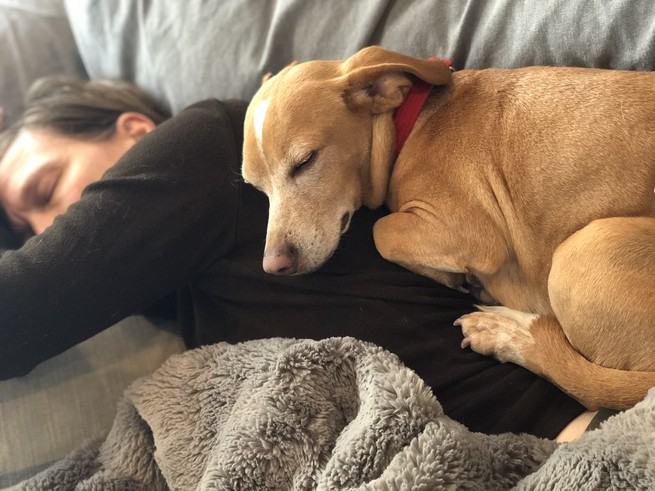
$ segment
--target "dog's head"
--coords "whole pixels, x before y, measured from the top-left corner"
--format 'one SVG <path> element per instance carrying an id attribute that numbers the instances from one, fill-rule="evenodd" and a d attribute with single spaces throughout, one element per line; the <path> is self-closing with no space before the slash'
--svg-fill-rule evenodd
<path id="1" fill-rule="evenodd" d="M 444 63 L 409 57 L 377 47 L 369 47 L 344 61 L 315 61 L 290 65 L 276 75 L 266 80 L 251 102 L 245 118 L 243 164 L 242 173 L 245 180 L 267 194 L 269 201 L 269 219 L 263 265 L 267 273 L 290 274 L 310 272 L 321 266 L 337 248 L 341 235 L 348 229 L 352 215 L 362 205 L 377 207 L 383 203 L 393 154 L 393 112 L 403 101 L 412 84 L 413 75 L 435 85 L 450 82 L 450 71 Z M 372 169 L 371 160 L 384 169 Z"/>

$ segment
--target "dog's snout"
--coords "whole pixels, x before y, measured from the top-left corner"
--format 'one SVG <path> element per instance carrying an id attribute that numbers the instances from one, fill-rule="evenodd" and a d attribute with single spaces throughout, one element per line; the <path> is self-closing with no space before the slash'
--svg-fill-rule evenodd
<path id="1" fill-rule="evenodd" d="M 341 228 L 340 226 L 341 231 L 340 233 L 342 234 L 346 232 L 349 226 L 351 216 L 349 212 L 345 212 L 341 218 Z"/>
<path id="2" fill-rule="evenodd" d="M 265 251 L 263 262 L 263 269 L 268 273 L 278 275 L 291 275 L 297 272 L 298 258 L 297 249 L 291 245 L 284 245 L 284 246 Z"/>

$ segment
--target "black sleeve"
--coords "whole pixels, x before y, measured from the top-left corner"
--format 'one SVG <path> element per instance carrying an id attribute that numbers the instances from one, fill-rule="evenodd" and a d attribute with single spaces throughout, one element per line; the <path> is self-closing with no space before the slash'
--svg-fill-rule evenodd
<path id="1" fill-rule="evenodd" d="M 103 176 L 102 180 L 86 188 L 81 199 L 39 236 L 33 237 L 18 250 L 5 253 L 0 259 L 0 380 L 25 374 L 40 362 L 77 344 L 194 279 L 232 246 L 239 198 L 239 172 L 241 145 L 241 128 L 245 104 L 204 101 L 187 109 L 146 136 Z"/>

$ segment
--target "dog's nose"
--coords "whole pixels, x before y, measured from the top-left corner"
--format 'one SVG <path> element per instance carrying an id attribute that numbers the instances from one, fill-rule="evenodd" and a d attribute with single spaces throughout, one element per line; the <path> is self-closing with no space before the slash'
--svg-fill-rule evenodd
<path id="1" fill-rule="evenodd" d="M 280 248 L 275 248 L 270 250 L 266 250 L 263 259 L 263 268 L 265 272 L 277 275 L 293 275 L 297 270 L 297 253 L 295 247 L 287 245 Z"/>

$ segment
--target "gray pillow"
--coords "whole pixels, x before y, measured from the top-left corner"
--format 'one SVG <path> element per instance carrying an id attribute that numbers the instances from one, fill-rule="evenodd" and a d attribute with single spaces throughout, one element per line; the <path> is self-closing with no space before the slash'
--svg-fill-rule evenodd
<path id="1" fill-rule="evenodd" d="M 123 78 L 137 83 L 174 112 L 193 102 L 207 97 L 248 99 L 253 95 L 265 73 L 277 71 L 293 60 L 345 58 L 366 45 L 376 44 L 417 56 L 437 56 L 453 60 L 456 68 L 514 67 L 538 64 L 584 66 L 646 70 L 653 69 L 655 1 L 649 0 L 545 0 L 526 2 L 511 0 L 480 1 L 476 0 L 332 0 L 328 2 L 317 0 L 187 0 L 180 2 L 159 0 L 64 0 L 85 66 L 92 77 Z"/>
<path id="2" fill-rule="evenodd" d="M 389 19 L 381 33 L 381 44 L 391 47 L 402 46 L 411 53 L 421 56 L 434 55 L 454 60 L 456 68 L 515 68 L 534 65 L 570 66 L 622 69 L 655 70 L 655 3 L 651 0 L 546 0 L 526 1 L 506 0 L 480 1 L 420 0 L 410 3 L 397 0 L 389 11 Z"/>
<path id="3" fill-rule="evenodd" d="M 86 76 L 61 0 L 0 0 L 0 106 L 5 108 L 5 123 L 10 123 L 19 113 L 23 107 L 24 95 L 33 81 L 43 76 L 55 74 Z"/>
<path id="4" fill-rule="evenodd" d="M 294 59 L 307 59 L 317 56 L 336 58 L 345 57 L 367 43 L 385 9 L 384 1 L 288 1 L 274 2 L 266 0 L 186 0 L 182 2 L 159 0 L 64 0 L 70 20 L 85 65 L 91 77 L 120 78 L 135 82 L 174 112 L 207 97 L 249 99 L 259 86 L 262 76 L 269 71 L 276 71 Z"/>

